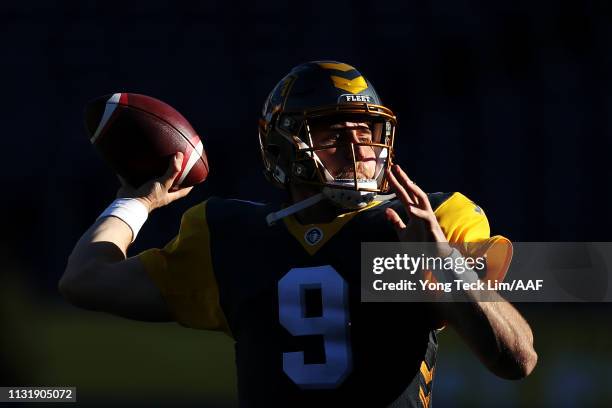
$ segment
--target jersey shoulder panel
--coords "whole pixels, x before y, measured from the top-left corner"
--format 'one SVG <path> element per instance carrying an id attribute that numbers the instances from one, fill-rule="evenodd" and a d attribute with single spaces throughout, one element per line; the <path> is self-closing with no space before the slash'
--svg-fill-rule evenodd
<path id="1" fill-rule="evenodd" d="M 451 192 L 435 192 L 433 193 L 427 193 L 431 206 L 434 211 L 436 211 L 440 205 L 447 201 L 455 193 Z"/>
<path id="2" fill-rule="evenodd" d="M 267 226 L 265 218 L 267 214 L 275 210 L 276 205 L 238 199 L 228 199 L 216 197 L 212 197 L 207 200 L 207 215 L 208 225 L 210 229 L 215 235 L 227 231 L 236 232 L 231 230 L 235 228 L 239 229 L 244 233 L 248 233 L 250 228 L 256 227 L 261 228 Z"/>
<path id="3" fill-rule="evenodd" d="M 432 206 L 439 223 L 449 242 L 456 244 L 460 244 L 459 248 L 464 255 L 474 257 L 486 256 L 487 260 L 486 274 L 480 278 L 503 281 L 511 261 L 513 250 L 511 241 L 507 238 L 500 235 L 491 236 L 489 223 L 483 209 L 463 194 L 456 192 L 451 194 L 447 193 L 446 198 L 440 201 L 436 207 Z"/>
<path id="4" fill-rule="evenodd" d="M 490 236 L 490 229 L 487 217 L 481 207 L 477 205 L 464 195 L 458 192 L 451 193 L 436 193 L 437 205 L 432 207 L 440 225 L 450 243 L 459 242 L 476 242 L 488 239 Z"/>
<path id="5" fill-rule="evenodd" d="M 464 195 L 458 192 L 437 192 L 427 194 L 429 201 L 439 223 L 449 242 L 479 242 L 490 238 L 490 230 L 488 220 L 483 209 Z M 404 221 L 408 221 L 408 216 L 402 202 L 397 198 L 393 198 L 388 200 L 383 201 L 380 206 L 369 211 L 373 214 L 382 213 L 388 208 L 393 208 Z"/>
<path id="6" fill-rule="evenodd" d="M 210 234 L 207 219 L 207 201 L 191 208 L 183 214 L 179 234 L 162 249 L 149 249 L 138 255 L 148 274 L 160 290 L 173 313 L 177 322 L 185 326 L 199 329 L 220 330 L 229 334 L 227 322 L 219 303 L 219 292 L 213 269 L 210 248 Z"/>

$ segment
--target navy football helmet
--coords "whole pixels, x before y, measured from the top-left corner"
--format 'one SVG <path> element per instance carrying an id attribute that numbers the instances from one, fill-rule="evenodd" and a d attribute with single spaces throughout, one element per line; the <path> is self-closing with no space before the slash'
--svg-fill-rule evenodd
<path id="1" fill-rule="evenodd" d="M 297 65 L 275 86 L 265 103 L 259 123 L 259 139 L 266 177 L 277 186 L 286 188 L 289 183 L 301 183 L 318 186 L 327 198 L 344 208 L 360 208 L 371 202 L 378 193 L 387 191 L 388 185 L 384 171 L 391 163 L 396 125 L 396 117 L 390 109 L 384 106 L 372 85 L 360 72 L 348 64 L 332 61 L 315 61 Z M 372 130 L 372 138 L 366 142 L 346 141 L 322 145 L 313 144 L 312 130 L 314 125 L 323 121 L 367 122 Z M 346 148 L 352 154 L 354 170 L 350 178 L 343 178 L 333 174 L 316 154 L 324 149 Z M 355 150 L 359 146 L 368 146 L 375 151 L 376 167 L 373 177 L 366 179 L 358 177 Z"/>

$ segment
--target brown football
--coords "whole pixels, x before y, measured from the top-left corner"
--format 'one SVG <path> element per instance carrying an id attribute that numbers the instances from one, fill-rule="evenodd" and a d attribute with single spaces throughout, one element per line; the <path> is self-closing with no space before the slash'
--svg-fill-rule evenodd
<path id="1" fill-rule="evenodd" d="M 201 139 L 186 119 L 177 111 L 169 105 L 157 99 L 145 95 L 130 93 L 114 93 L 97 98 L 86 105 L 85 112 L 85 122 L 90 140 L 113 170 L 130 184 L 135 187 L 164 174 L 175 152 L 183 152 L 184 156 L 182 168 L 174 183 L 174 187 L 187 187 L 200 183 L 205 180 L 208 174 L 208 163 Z"/>

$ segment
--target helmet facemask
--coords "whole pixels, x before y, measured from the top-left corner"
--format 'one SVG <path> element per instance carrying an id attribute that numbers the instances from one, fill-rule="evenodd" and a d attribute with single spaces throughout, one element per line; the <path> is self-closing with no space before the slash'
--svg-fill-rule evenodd
<path id="1" fill-rule="evenodd" d="M 276 121 L 274 130 L 293 150 L 293 161 L 289 163 L 290 179 L 295 183 L 318 186 L 326 197 L 340 207 L 347 209 L 359 209 L 373 201 L 377 194 L 387 191 L 388 186 L 385 171 L 391 163 L 396 120 L 391 111 L 379 105 L 361 104 L 350 104 L 316 109 L 299 113 L 284 112 Z M 333 136 L 337 129 L 338 137 Z M 352 125 L 343 126 L 347 122 Z"/>

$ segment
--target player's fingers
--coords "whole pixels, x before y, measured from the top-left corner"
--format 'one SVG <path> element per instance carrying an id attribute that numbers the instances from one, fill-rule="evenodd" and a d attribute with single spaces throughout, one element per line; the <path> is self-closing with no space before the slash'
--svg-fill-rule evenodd
<path id="1" fill-rule="evenodd" d="M 428 210 L 431 210 L 431 206 L 428 199 L 427 195 L 417 184 L 412 181 L 399 165 L 397 165 L 397 169 L 401 179 L 405 181 L 407 188 L 417 199 L 421 208 Z"/>
<path id="2" fill-rule="evenodd" d="M 410 214 L 414 216 L 424 220 L 428 219 L 431 213 L 430 211 L 426 210 L 423 209 L 416 206 L 411 206 L 408 210 Z"/>
<path id="3" fill-rule="evenodd" d="M 385 211 L 385 215 L 387 220 L 391 223 L 398 232 L 406 228 L 405 224 L 397 212 L 391 208 L 387 208 Z"/>
<path id="4" fill-rule="evenodd" d="M 415 204 L 411 197 L 407 193 L 403 186 L 399 182 L 391 170 L 387 168 L 387 178 L 392 188 L 396 193 L 398 197 L 402 202 L 407 209 L 410 206 Z"/>
<path id="5" fill-rule="evenodd" d="M 172 201 L 182 198 L 189 194 L 193 188 L 193 186 L 189 187 L 183 188 L 181 188 L 178 190 L 168 193 L 168 198 Z"/>
<path id="6" fill-rule="evenodd" d="M 183 152 L 177 152 L 171 161 L 165 174 L 161 177 L 160 182 L 164 187 L 166 191 L 170 189 L 173 184 L 175 179 L 181 170 L 183 158 Z"/>
<path id="7" fill-rule="evenodd" d="M 401 168 L 398 164 L 393 166 L 393 170 L 396 175 L 396 177 L 405 189 L 407 193 L 412 199 L 414 203 L 420 206 L 422 205 L 421 201 L 418 195 L 415 194 L 413 187 L 414 183 Z"/>

